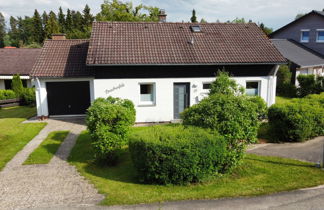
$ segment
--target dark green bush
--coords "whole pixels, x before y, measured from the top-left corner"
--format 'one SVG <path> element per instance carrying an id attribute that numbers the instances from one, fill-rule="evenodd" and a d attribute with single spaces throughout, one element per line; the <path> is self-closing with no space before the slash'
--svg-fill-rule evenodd
<path id="1" fill-rule="evenodd" d="M 129 130 L 130 126 L 134 125 L 135 119 L 135 109 L 133 103 L 129 100 L 110 97 L 106 99 L 100 98 L 95 100 L 88 110 L 86 120 L 88 129 L 90 133 L 93 142 L 92 144 L 94 148 L 95 152 L 95 158 L 103 162 L 111 165 L 115 164 L 118 159 L 118 150 L 126 143 Z"/>
<path id="2" fill-rule="evenodd" d="M 15 75 L 14 74 L 12 81 L 12 89 L 16 94 L 19 98 L 20 97 L 22 93 L 24 88 L 22 83 L 22 79 L 21 81 L 19 74 Z"/>
<path id="3" fill-rule="evenodd" d="M 281 141 L 303 141 L 316 136 L 324 135 L 324 94 L 319 95 L 311 95 L 301 99 L 295 99 L 290 103 L 278 105 L 279 104 L 274 105 L 269 108 L 269 123 L 271 132 L 275 138 Z"/>
<path id="4" fill-rule="evenodd" d="M 17 97 L 14 91 L 10 90 L 0 90 L 0 100 L 14 99 L 17 98 Z"/>
<path id="5" fill-rule="evenodd" d="M 21 98 L 24 105 L 35 105 L 36 103 L 35 89 L 33 88 L 25 88 L 21 91 L 20 98 Z"/>
<path id="6" fill-rule="evenodd" d="M 165 184 L 184 184 L 203 181 L 209 177 L 220 173 L 224 173 L 227 155 L 226 143 L 223 137 L 210 133 L 204 129 L 193 127 L 188 127 L 180 126 L 154 126 L 133 135 L 129 141 L 129 148 L 134 165 L 138 173 L 138 177 L 145 183 Z"/>
<path id="7" fill-rule="evenodd" d="M 296 97 L 296 86 L 291 83 L 291 80 L 292 74 L 290 70 L 288 65 L 281 65 L 278 71 L 277 76 L 277 83 L 276 92 L 278 96 L 289 97 Z"/>
<path id="8" fill-rule="evenodd" d="M 259 126 L 258 115 L 258 107 L 255 103 L 250 100 L 245 96 L 238 96 L 218 94 L 214 94 L 204 99 L 198 104 L 192 106 L 184 111 L 181 116 L 183 120 L 183 125 L 190 125 L 205 128 L 211 129 L 216 131 L 220 134 L 231 140 L 244 140 L 248 142 L 253 142 L 256 140 L 257 132 Z"/>

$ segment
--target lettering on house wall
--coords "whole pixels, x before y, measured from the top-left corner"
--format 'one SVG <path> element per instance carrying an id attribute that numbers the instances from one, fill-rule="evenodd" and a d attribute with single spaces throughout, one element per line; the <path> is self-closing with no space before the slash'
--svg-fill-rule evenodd
<path id="1" fill-rule="evenodd" d="M 126 86 L 125 85 L 124 83 L 120 83 L 118 86 L 114 86 L 114 87 L 110 89 L 106 89 L 105 92 L 107 94 L 109 94 L 115 91 L 116 90 L 120 89 Z"/>

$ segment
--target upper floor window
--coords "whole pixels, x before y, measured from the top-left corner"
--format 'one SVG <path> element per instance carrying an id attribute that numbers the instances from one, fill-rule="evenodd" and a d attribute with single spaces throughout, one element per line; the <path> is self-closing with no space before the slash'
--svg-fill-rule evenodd
<path id="1" fill-rule="evenodd" d="M 324 42 L 324 29 L 318 29 L 317 32 L 317 36 L 316 41 L 319 42 Z"/>
<path id="2" fill-rule="evenodd" d="M 301 42 L 305 42 L 303 43 L 308 42 L 309 42 L 310 36 L 310 30 L 301 30 Z"/>

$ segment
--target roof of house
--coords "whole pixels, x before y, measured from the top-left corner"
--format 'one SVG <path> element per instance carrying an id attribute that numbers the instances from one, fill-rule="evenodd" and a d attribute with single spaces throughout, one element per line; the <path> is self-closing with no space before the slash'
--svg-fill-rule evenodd
<path id="1" fill-rule="evenodd" d="M 32 69 L 35 62 L 41 51 L 41 49 L 23 48 L 7 48 L 5 49 L 0 49 L 0 75 L 6 75 L 10 76 L 16 74 L 25 75 L 23 76 L 29 75 L 29 74 Z"/>
<path id="2" fill-rule="evenodd" d="M 92 75 L 91 67 L 87 66 L 86 65 L 87 49 L 88 51 L 89 40 L 46 40 L 40 55 L 36 62 L 34 67 L 31 73 L 31 76 L 44 77 L 81 77 L 88 76 Z"/>
<path id="3" fill-rule="evenodd" d="M 224 64 L 261 64 L 265 63 L 270 64 L 286 62 L 285 58 L 281 55 L 271 42 L 258 26 L 254 23 L 244 24 L 214 23 L 197 24 L 187 23 L 119 22 L 94 22 L 89 47 L 87 61 L 87 65 L 183 65 Z M 190 26 L 199 25 L 202 32 L 192 32 Z"/>
<path id="4" fill-rule="evenodd" d="M 278 29 L 270 34 L 269 37 L 274 37 L 274 35 L 281 31 L 285 29 L 289 26 L 294 24 L 307 17 L 311 15 L 317 15 L 324 18 L 324 11 L 318 11 L 314 10 L 309 13 L 301 17 L 296 19 L 288 24 Z"/>
<path id="5" fill-rule="evenodd" d="M 294 41 L 285 39 L 272 39 L 272 41 L 277 48 L 285 58 L 298 65 L 301 67 L 322 66 L 324 65 L 324 59 L 304 46 Z"/>

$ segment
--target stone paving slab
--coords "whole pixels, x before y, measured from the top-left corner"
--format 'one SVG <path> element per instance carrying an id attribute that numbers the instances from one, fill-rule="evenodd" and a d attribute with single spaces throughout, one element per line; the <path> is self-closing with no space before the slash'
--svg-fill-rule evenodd
<path id="1" fill-rule="evenodd" d="M 64 206 L 94 206 L 104 198 L 103 195 L 98 194 L 97 190 L 83 177 L 79 174 L 74 166 L 69 165 L 66 161 L 70 152 L 73 147 L 80 132 L 86 129 L 83 119 L 50 119 L 46 121 L 49 124 L 13 158 L 0 173 L 0 209 L 17 209 L 40 208 Z M 21 165 L 32 151 L 45 139 L 51 131 L 69 130 L 70 132 L 49 164 L 29 165 Z"/>

